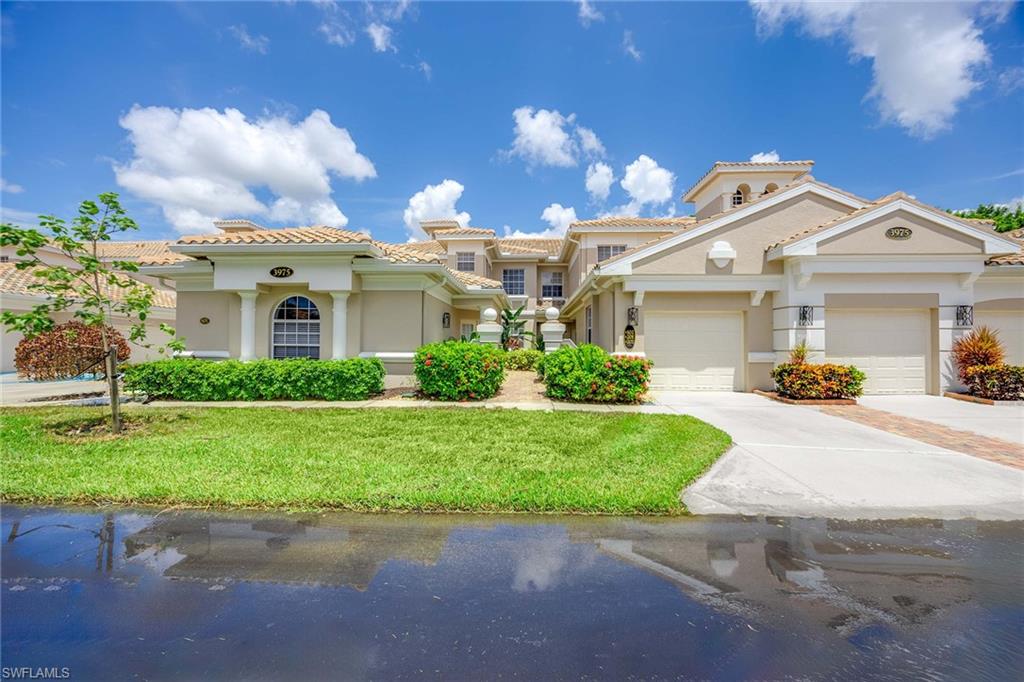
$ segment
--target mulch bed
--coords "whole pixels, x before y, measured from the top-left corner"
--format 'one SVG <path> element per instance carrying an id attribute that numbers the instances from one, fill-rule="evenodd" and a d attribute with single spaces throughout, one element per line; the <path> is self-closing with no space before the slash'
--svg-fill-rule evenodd
<path id="1" fill-rule="evenodd" d="M 753 393 L 782 403 L 796 405 L 830 406 L 857 405 L 856 399 L 795 399 L 781 396 L 776 392 L 755 389 Z"/>

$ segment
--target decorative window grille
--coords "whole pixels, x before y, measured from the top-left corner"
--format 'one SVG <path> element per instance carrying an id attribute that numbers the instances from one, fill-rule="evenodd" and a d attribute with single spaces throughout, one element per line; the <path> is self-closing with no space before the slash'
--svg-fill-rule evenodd
<path id="1" fill-rule="evenodd" d="M 598 262 L 601 262 L 624 252 L 626 249 L 626 245 L 598 245 L 597 252 Z"/>
<path id="2" fill-rule="evenodd" d="M 956 326 L 961 327 L 972 327 L 974 323 L 973 306 L 971 305 L 958 305 L 956 308 Z"/>
<path id="3" fill-rule="evenodd" d="M 280 303 L 274 313 L 272 335 L 272 357 L 278 359 L 303 357 L 316 359 L 320 358 L 320 314 L 316 305 L 304 296 L 293 296 Z"/>
<path id="4" fill-rule="evenodd" d="M 517 296 L 525 295 L 525 269 L 504 269 L 502 276 L 503 287 L 508 295 Z"/>
<path id="5" fill-rule="evenodd" d="M 813 306 L 800 306 L 798 316 L 798 326 L 812 326 L 814 322 L 814 310 Z"/>
<path id="6" fill-rule="evenodd" d="M 563 298 L 563 273 L 556 271 L 542 271 L 542 290 L 541 294 L 542 298 Z"/>
<path id="7" fill-rule="evenodd" d="M 731 197 L 731 204 L 733 207 L 742 205 L 744 203 L 745 197 L 741 190 L 737 189 Z"/>
<path id="8" fill-rule="evenodd" d="M 475 272 L 475 254 L 471 252 L 458 252 L 456 255 L 456 270 L 464 272 Z"/>

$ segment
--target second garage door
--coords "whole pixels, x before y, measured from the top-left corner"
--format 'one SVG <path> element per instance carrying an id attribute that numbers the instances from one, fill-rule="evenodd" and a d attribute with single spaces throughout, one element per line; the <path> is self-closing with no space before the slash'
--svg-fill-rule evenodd
<path id="1" fill-rule="evenodd" d="M 651 388 L 663 390 L 708 390 L 726 391 L 743 390 L 743 369 L 742 356 L 743 342 L 742 315 L 738 313 L 710 313 L 700 312 L 666 313 L 648 312 L 644 319 L 644 333 L 645 353 L 653 362 Z"/>
<path id="2" fill-rule="evenodd" d="M 928 348 L 930 344 L 930 315 L 928 310 L 826 310 L 826 361 L 834 363 L 855 365 L 867 374 L 863 390 L 867 394 L 925 394 L 927 389 Z"/>

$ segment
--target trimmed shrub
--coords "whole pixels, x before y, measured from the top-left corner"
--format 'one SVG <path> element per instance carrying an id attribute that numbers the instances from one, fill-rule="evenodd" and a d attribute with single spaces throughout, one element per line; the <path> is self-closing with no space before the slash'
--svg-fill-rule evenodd
<path id="1" fill-rule="evenodd" d="M 965 382 L 969 388 L 972 395 L 992 400 L 1019 400 L 1024 399 L 1024 366 L 1019 366 L 1001 364 L 969 367 L 966 372 Z"/>
<path id="2" fill-rule="evenodd" d="M 772 373 L 779 395 L 793 399 L 814 399 L 818 400 L 837 399 L 851 399 L 860 396 L 863 391 L 864 372 L 854 366 L 824 364 L 786 363 L 775 368 Z"/>
<path id="3" fill-rule="evenodd" d="M 635 403 L 640 401 L 649 387 L 651 362 L 644 358 L 635 356 L 611 356 L 603 349 L 594 345 L 584 345 L 577 348 L 565 347 L 545 356 L 542 365 L 542 374 L 546 387 L 546 394 L 549 398 L 577 402 L 620 403 Z"/>
<path id="4" fill-rule="evenodd" d="M 957 367 L 959 377 L 962 383 L 967 384 L 967 374 L 970 369 L 977 366 L 997 366 L 1003 363 L 1005 356 L 1004 348 L 998 337 L 997 332 L 986 326 L 980 326 L 954 341 L 952 349 L 953 359 Z"/>
<path id="5" fill-rule="evenodd" d="M 50 380 L 71 379 L 91 370 L 98 373 L 104 373 L 102 342 L 102 325 L 87 325 L 79 321 L 69 321 L 31 338 L 23 338 L 16 347 L 14 361 L 18 374 L 33 380 Z M 117 362 L 127 361 L 130 356 L 130 347 L 122 334 L 112 327 L 105 326 L 111 344 L 117 347 Z"/>
<path id="6" fill-rule="evenodd" d="M 500 388 L 505 378 L 503 351 L 491 345 L 456 341 L 449 341 L 424 345 L 417 350 L 414 359 L 414 372 L 418 380 L 422 393 L 431 398 L 450 401 L 481 400 L 494 396 Z"/>
<path id="7" fill-rule="evenodd" d="M 536 370 L 544 355 L 543 351 L 532 349 L 520 349 L 507 352 L 505 356 L 505 368 L 511 370 L 522 370 L 529 371 Z"/>
<path id="8" fill-rule="evenodd" d="M 146 395 L 151 399 L 166 399 L 192 401 L 324 400 L 339 401 L 362 400 L 383 391 L 385 370 L 380 360 L 359 358 L 340 360 L 318 360 L 298 358 L 281 360 L 264 359 L 248 362 L 233 360 L 212 362 L 195 359 L 173 359 L 129 365 L 124 368 L 123 380 L 126 390 Z"/>

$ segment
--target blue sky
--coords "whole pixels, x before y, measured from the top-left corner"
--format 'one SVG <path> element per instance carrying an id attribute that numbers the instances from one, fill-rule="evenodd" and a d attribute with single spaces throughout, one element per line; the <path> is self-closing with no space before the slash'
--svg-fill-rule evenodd
<path id="1" fill-rule="evenodd" d="M 367 4 L 264 2 L 258 3 L 2 3 L 2 194 L 5 220 L 22 220 L 38 211 L 70 215 L 80 200 L 102 191 L 120 191 L 146 238 L 173 238 L 184 232 L 210 231 L 213 217 L 247 217 L 266 225 L 333 223 L 399 242 L 415 235 L 416 218 L 452 216 L 498 230 L 559 233 L 570 219 L 622 212 L 644 215 L 686 214 L 693 209 L 679 197 L 715 160 L 740 160 L 775 151 L 782 159 L 815 159 L 817 178 L 872 198 L 900 189 L 943 208 L 1012 201 L 1024 195 L 1024 10 L 1012 4 L 844 5 L 713 3 L 465 3 Z"/>

